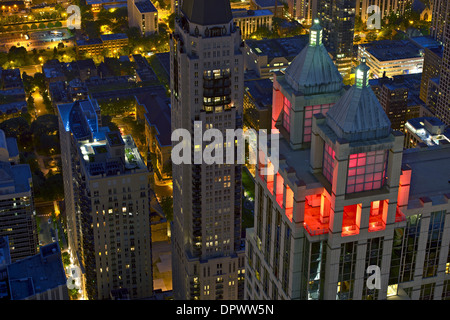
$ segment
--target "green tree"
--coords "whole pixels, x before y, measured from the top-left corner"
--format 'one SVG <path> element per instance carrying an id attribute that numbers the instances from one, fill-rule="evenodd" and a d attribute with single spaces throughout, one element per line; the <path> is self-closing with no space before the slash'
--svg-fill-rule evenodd
<path id="1" fill-rule="evenodd" d="M 170 196 L 165 196 L 161 198 L 160 204 L 162 209 L 168 221 L 173 221 L 173 198 Z"/>

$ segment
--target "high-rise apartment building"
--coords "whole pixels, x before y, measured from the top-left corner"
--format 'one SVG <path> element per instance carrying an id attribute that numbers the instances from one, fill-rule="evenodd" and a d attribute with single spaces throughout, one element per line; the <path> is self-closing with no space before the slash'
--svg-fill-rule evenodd
<path id="1" fill-rule="evenodd" d="M 371 17 L 375 14 L 380 13 L 380 19 L 384 19 L 392 13 L 403 15 L 408 7 L 412 2 L 411 0 L 356 0 L 356 16 L 360 16 L 362 21 L 364 23 Z M 376 10 L 373 6 L 377 6 Z"/>
<path id="2" fill-rule="evenodd" d="M 13 262 L 36 254 L 38 245 L 38 236 L 36 227 L 32 185 L 32 177 L 29 165 L 19 164 L 19 154 L 16 139 L 12 138 L 6 138 L 4 132 L 0 129 L 0 233 L 0 237 L 8 237 L 11 261 Z"/>
<path id="3" fill-rule="evenodd" d="M 185 129 L 191 136 L 182 140 L 192 157 L 184 155 L 186 162 L 173 165 L 173 197 L 174 219 L 172 225 L 172 243 L 173 289 L 175 299 L 237 299 L 242 297 L 243 291 L 244 253 L 241 231 L 241 199 L 242 195 L 241 178 L 241 165 L 233 164 L 219 164 L 220 160 L 210 165 L 200 158 L 209 142 L 202 142 L 202 132 L 208 129 L 219 130 L 226 137 L 225 129 L 238 129 L 242 127 L 244 73 L 240 31 L 234 24 L 229 0 L 184 0 L 170 41 L 172 130 Z M 178 142 L 173 142 L 175 148 Z"/>
<path id="4" fill-rule="evenodd" d="M 443 20 L 440 21 L 439 28 L 436 29 L 436 34 L 437 40 L 442 39 L 444 50 L 442 58 L 441 67 L 441 71 L 439 83 L 439 90 L 440 94 L 438 97 L 436 107 L 436 116 L 442 120 L 445 124 L 450 125 L 450 3 L 447 1 L 442 1 L 438 4 L 442 5 L 442 9 L 440 9 L 440 14 Z M 443 30 L 442 38 L 440 38 L 438 30 L 442 28 Z"/>
<path id="5" fill-rule="evenodd" d="M 84 100 L 58 106 L 63 171 L 69 248 L 73 260 L 78 262 L 84 275 L 86 292 L 89 299 L 109 299 L 111 291 L 118 289 L 126 289 L 132 299 L 150 297 L 152 293 L 152 271 L 149 193 L 149 172 L 131 136 L 123 136 L 118 132 L 110 132 L 108 127 L 101 127 L 100 109 L 95 100 Z"/>
<path id="6" fill-rule="evenodd" d="M 433 0 L 432 10 L 433 8 L 430 33 L 432 37 L 439 41 L 443 43 L 444 42 L 446 25 L 450 24 L 449 23 L 450 2 L 446 0 Z"/>
<path id="7" fill-rule="evenodd" d="M 448 182 L 450 149 L 448 145 L 439 147 L 403 150 L 403 133 L 392 130 L 390 122 L 369 84 L 369 68 L 363 60 L 355 71 L 355 84 L 345 93 L 338 73 L 317 41 L 320 29 L 313 26 L 311 33 L 311 45 L 302 51 L 286 70 L 285 75 L 277 74 L 274 82 L 273 113 L 274 126 L 280 129 L 279 167 L 276 172 L 267 160 L 268 155 L 260 154 L 256 172 L 254 227 L 247 230 L 246 245 L 245 299 L 365 300 L 372 299 L 446 299 L 450 298 L 449 257 L 450 188 Z"/>
<path id="8" fill-rule="evenodd" d="M 355 21 L 355 0 L 318 0 L 317 7 L 317 16 L 323 26 L 324 31 L 323 38 L 324 43 L 332 56 L 337 68 L 344 78 L 350 75 L 351 67 L 352 69 L 353 44 Z"/>
<path id="9" fill-rule="evenodd" d="M 313 19 L 317 13 L 317 0 L 287 0 L 283 1 L 288 5 L 288 12 L 291 17 L 298 20 L 303 24 L 307 25 L 311 25 L 313 23 Z"/>

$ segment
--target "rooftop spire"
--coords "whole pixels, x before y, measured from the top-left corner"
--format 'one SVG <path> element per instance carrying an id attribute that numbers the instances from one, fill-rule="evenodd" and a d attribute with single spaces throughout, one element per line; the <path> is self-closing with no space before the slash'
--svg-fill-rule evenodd
<path id="1" fill-rule="evenodd" d="M 310 29 L 309 45 L 312 46 L 318 46 L 322 44 L 322 37 L 323 29 L 320 24 L 319 21 L 319 19 L 314 19 L 314 23 Z"/>
<path id="2" fill-rule="evenodd" d="M 369 77 L 370 69 L 366 64 L 366 59 L 363 57 L 360 64 L 356 69 L 355 76 L 355 81 L 356 87 L 361 88 L 370 86 L 369 85 Z"/>
<path id="3" fill-rule="evenodd" d="M 391 124 L 386 114 L 372 90 L 369 84 L 369 76 L 370 68 L 366 65 L 364 57 L 359 66 L 356 68 L 355 83 L 336 103 L 327 113 L 326 122 L 333 130 L 339 138 L 343 138 L 351 142 L 385 138 L 391 133 Z"/>

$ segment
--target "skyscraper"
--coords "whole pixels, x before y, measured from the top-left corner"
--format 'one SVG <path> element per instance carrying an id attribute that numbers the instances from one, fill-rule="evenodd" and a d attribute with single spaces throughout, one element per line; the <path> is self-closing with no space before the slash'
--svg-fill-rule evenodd
<path id="1" fill-rule="evenodd" d="M 352 65 L 353 49 L 353 43 L 355 23 L 355 0 L 318 0 L 317 5 L 317 15 L 324 29 L 323 41 L 332 56 L 337 68 L 345 79 L 350 73 Z"/>
<path id="2" fill-rule="evenodd" d="M 273 115 L 274 123 L 281 131 L 279 170 L 268 170 L 268 174 L 260 174 L 266 165 L 261 156 L 256 169 L 254 228 L 247 229 L 246 248 L 245 299 L 359 300 L 408 299 L 444 299 L 450 297 L 448 229 L 444 228 L 450 220 L 450 188 L 448 182 L 450 148 L 446 145 L 436 148 L 410 149 L 403 151 L 403 133 L 392 130 L 390 122 L 369 84 L 369 68 L 363 60 L 355 71 L 355 84 L 343 93 L 339 74 L 317 41 L 321 29 L 314 25 L 311 30 L 311 45 L 304 49 L 286 70 L 285 75 L 278 73 L 274 79 Z M 293 97 L 291 87 L 304 94 Z M 304 143 L 309 140 L 310 146 Z"/>
<path id="3" fill-rule="evenodd" d="M 234 25 L 229 0 L 184 0 L 170 41 L 171 51 L 171 82 L 172 132 L 178 129 L 185 129 L 190 135 L 186 142 L 191 154 L 185 163 L 173 165 L 173 197 L 174 219 L 172 225 L 172 241 L 173 291 L 176 299 L 239 299 L 243 291 L 244 251 L 242 246 L 241 229 L 241 166 L 233 164 L 208 164 L 204 161 L 198 161 L 197 156 L 203 152 L 207 143 L 194 137 L 194 133 L 211 129 L 219 130 L 225 138 L 225 129 L 241 129 L 243 106 L 243 58 L 240 50 L 241 42 L 240 32 Z"/>
<path id="4" fill-rule="evenodd" d="M 444 42 L 445 35 L 446 25 L 448 25 L 449 20 L 450 2 L 446 0 L 432 0 L 433 4 L 432 9 L 433 7 L 431 26 L 430 33 L 432 37 L 441 42 Z"/>
<path id="5" fill-rule="evenodd" d="M 24 164 L 19 164 L 19 154 L 16 140 L 13 138 L 6 138 L 4 132 L 0 129 L 0 231 L 0 237 L 8 237 L 11 258 L 12 262 L 37 254 L 38 238 L 34 216 L 35 215 L 32 186 L 32 177 L 30 167 Z"/>
<path id="6" fill-rule="evenodd" d="M 439 3 L 442 7 L 439 12 L 440 15 L 435 20 L 442 19 L 435 23 L 433 23 L 434 32 L 437 40 L 441 40 L 443 42 L 444 50 L 441 65 L 441 71 L 439 83 L 439 88 L 440 94 L 437 101 L 436 108 L 436 116 L 442 120 L 445 124 L 450 125 L 450 3 L 447 1 L 440 1 L 443 3 Z M 433 21 L 435 21 L 434 14 L 433 12 Z M 442 28 L 442 35 L 439 33 Z"/>
<path id="7" fill-rule="evenodd" d="M 83 100 L 68 104 L 62 104 L 58 106 L 63 171 L 68 232 L 69 248 L 72 257 L 80 266 L 84 274 L 86 292 L 89 299 L 109 299 L 111 291 L 118 289 L 128 290 L 130 298 L 146 298 L 152 296 L 152 271 L 149 193 L 149 172 L 137 149 L 131 136 L 121 136 L 120 132 L 110 132 L 108 127 L 101 127 L 100 109 L 95 100 Z"/>

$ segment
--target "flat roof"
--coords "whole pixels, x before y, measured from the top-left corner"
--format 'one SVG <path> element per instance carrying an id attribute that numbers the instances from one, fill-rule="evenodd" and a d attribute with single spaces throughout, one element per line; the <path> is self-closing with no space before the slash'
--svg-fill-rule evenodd
<path id="1" fill-rule="evenodd" d="M 270 79 L 266 78 L 264 79 L 252 80 L 244 82 L 246 90 L 249 94 L 254 100 L 260 108 L 265 108 L 272 105 L 273 82 Z"/>
<path id="2" fill-rule="evenodd" d="M 292 37 L 257 40 L 246 40 L 245 43 L 256 55 L 261 56 L 266 56 L 270 59 L 277 57 L 294 58 L 299 54 L 304 47 L 308 45 L 309 41 L 309 35 L 299 35 Z"/>
<path id="3" fill-rule="evenodd" d="M 135 5 L 137 9 L 138 9 L 140 13 L 147 13 L 154 12 L 158 12 L 154 5 L 153 4 L 150 0 L 142 0 L 144 1 L 135 2 Z"/>
<path id="4" fill-rule="evenodd" d="M 450 193 L 450 167 L 449 163 L 450 155 L 450 145 L 448 144 L 429 147 L 408 149 L 404 150 L 402 163 L 409 166 L 412 170 L 411 177 L 410 192 L 409 196 L 411 200 L 417 200 L 423 197 L 428 197 L 434 201 L 442 201 L 443 196 Z M 410 205 L 414 205 L 414 201 L 412 201 Z"/>
<path id="5" fill-rule="evenodd" d="M 373 56 L 380 61 L 386 61 L 407 59 L 418 58 L 423 58 L 421 52 L 423 49 L 417 44 L 410 40 L 382 40 L 364 44 L 358 45 L 366 50 L 365 51 L 369 53 Z"/>
<path id="6" fill-rule="evenodd" d="M 100 35 L 101 42 L 102 41 L 106 41 L 117 40 L 128 39 L 127 35 L 124 33 L 118 33 L 114 34 L 110 34 Z"/>
<path id="7" fill-rule="evenodd" d="M 13 300 L 20 300 L 28 297 L 57 287 L 63 285 L 67 282 L 61 258 L 60 250 L 57 243 L 52 243 L 42 247 L 39 254 L 22 259 L 8 266 L 8 273 L 10 284 L 10 288 Z"/>
<path id="8" fill-rule="evenodd" d="M 292 167 L 295 171 L 297 179 L 301 180 L 306 184 L 306 188 L 309 189 L 320 187 L 324 187 L 323 186 L 316 177 L 311 173 L 310 168 L 310 154 L 311 150 L 309 148 L 305 149 L 295 150 L 291 149 L 289 142 L 284 139 L 280 134 L 279 144 L 280 160 L 285 159 L 288 167 Z M 270 140 L 269 136 L 267 139 Z"/>
<path id="9" fill-rule="evenodd" d="M 238 9 L 232 9 L 233 18 L 239 18 L 252 17 L 269 16 L 273 16 L 273 12 L 267 9 L 256 10 Z"/>

